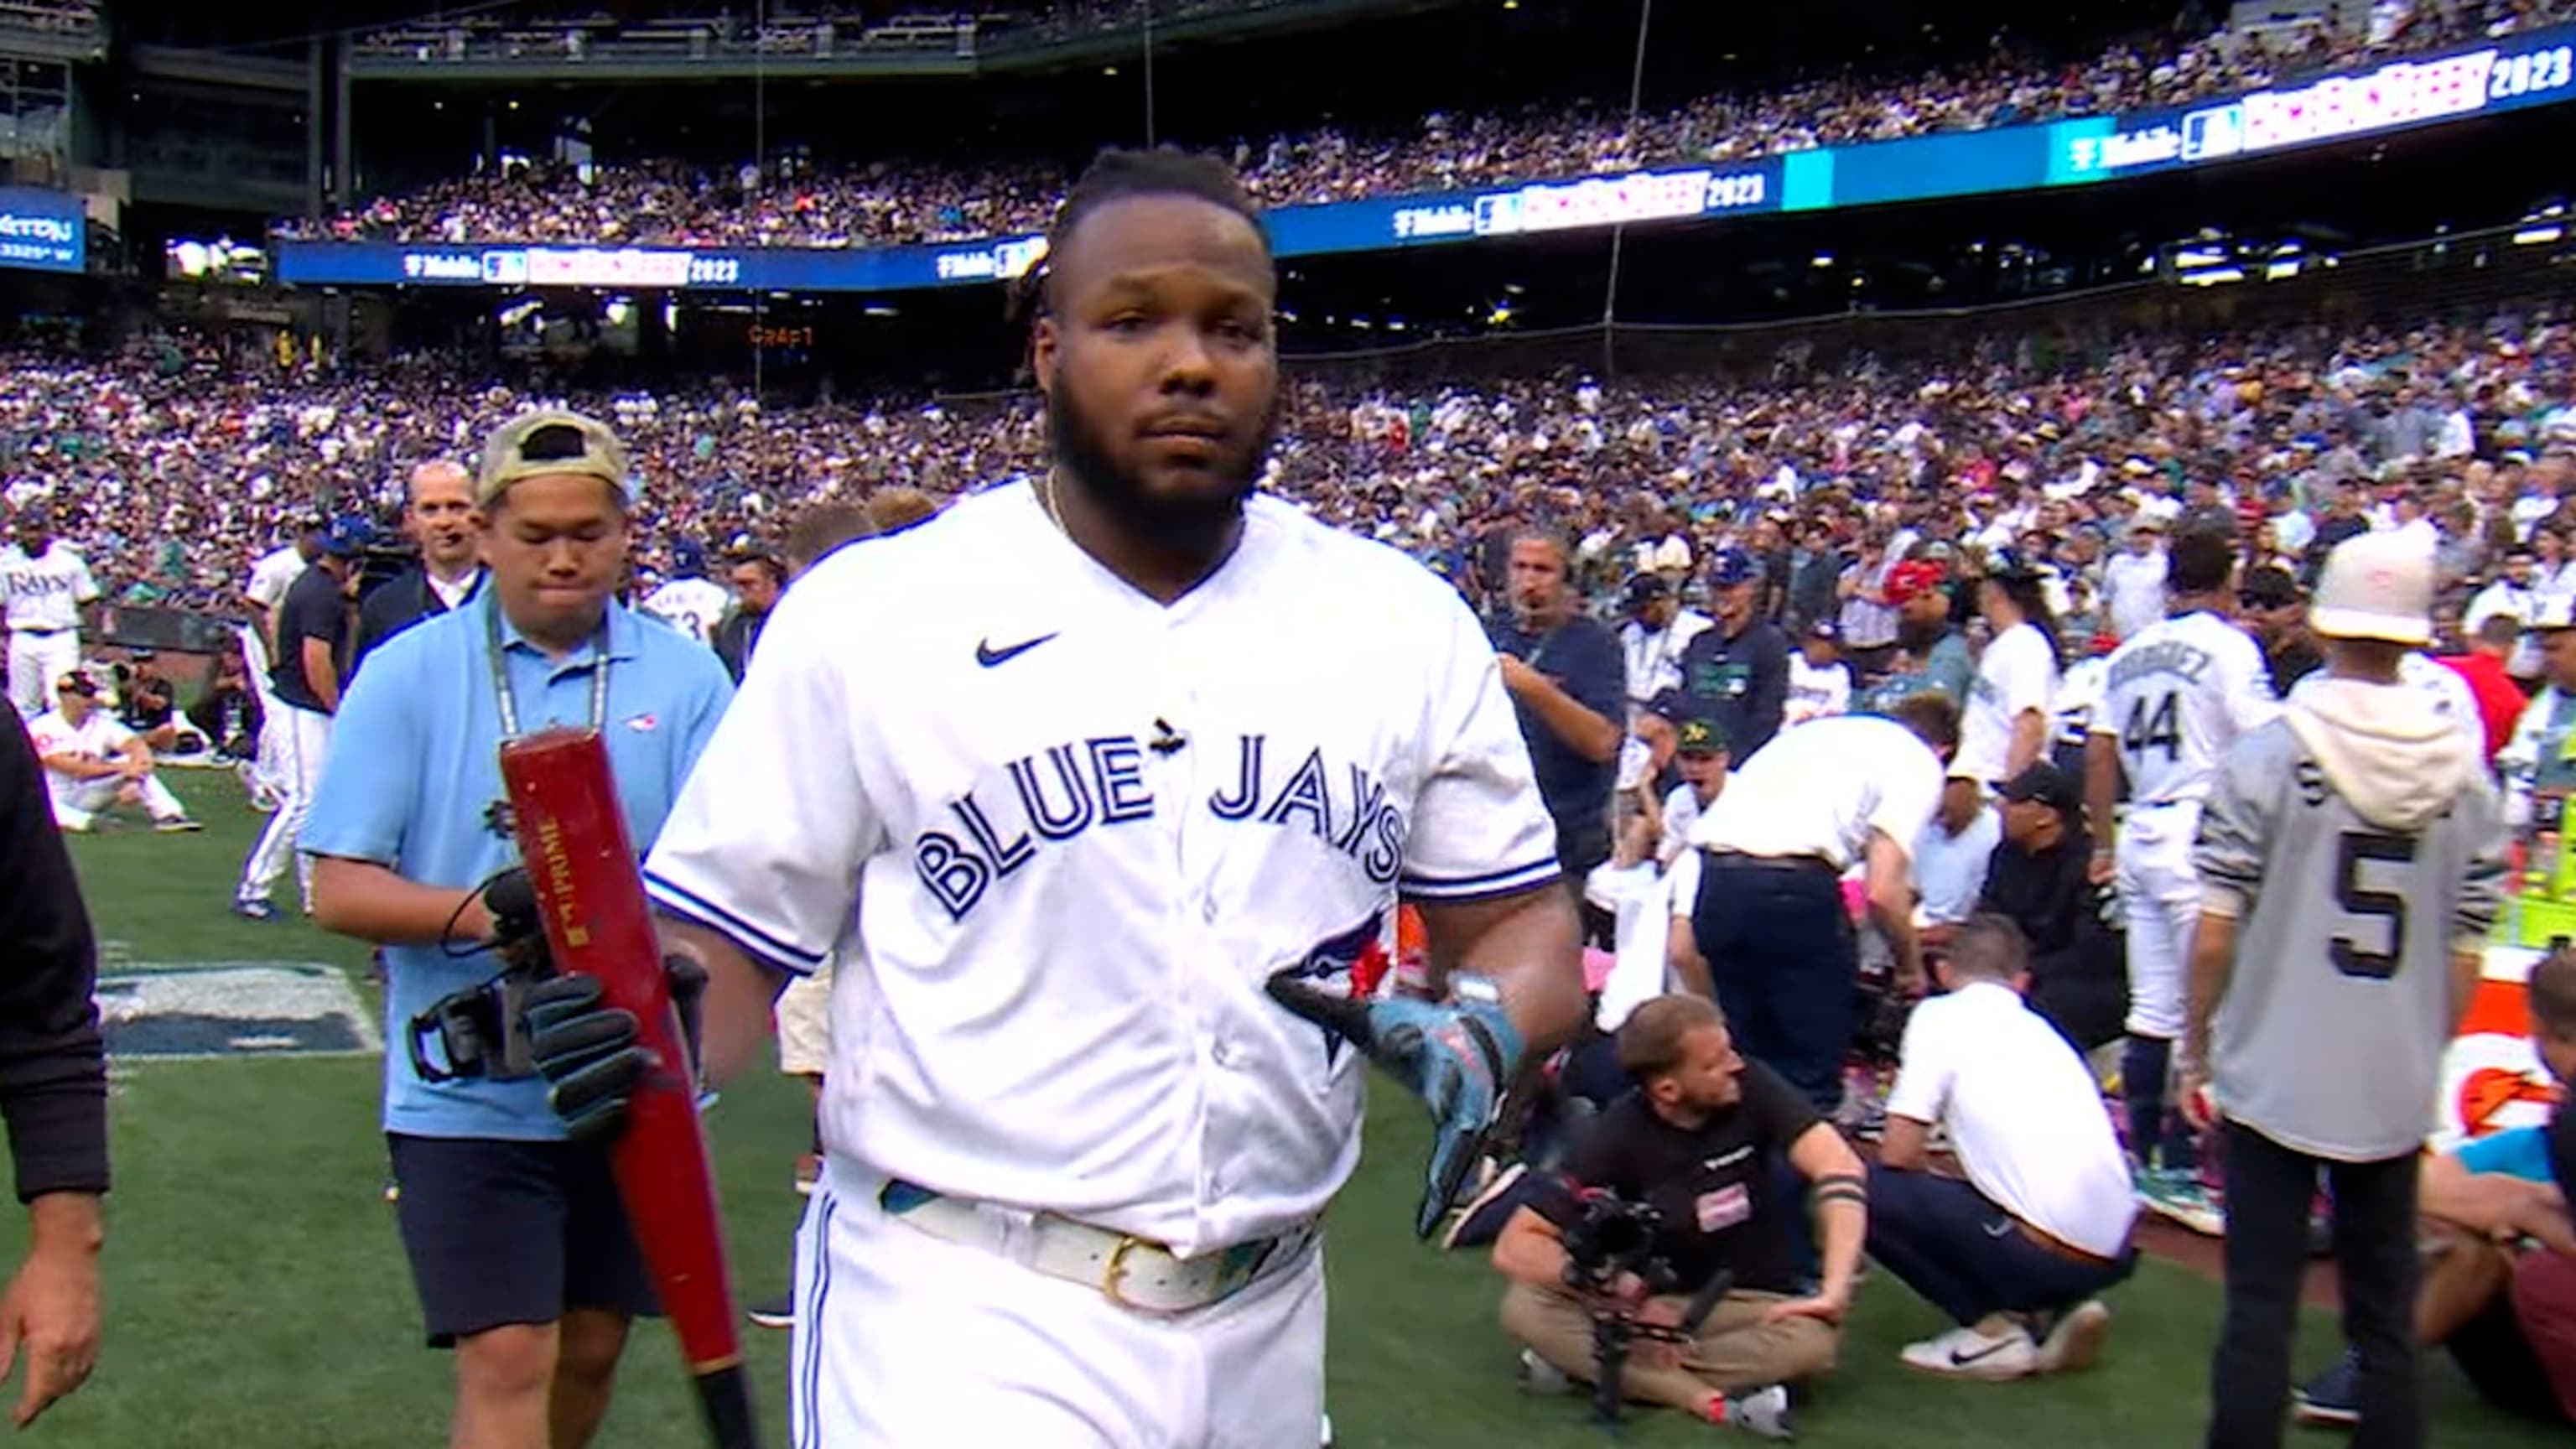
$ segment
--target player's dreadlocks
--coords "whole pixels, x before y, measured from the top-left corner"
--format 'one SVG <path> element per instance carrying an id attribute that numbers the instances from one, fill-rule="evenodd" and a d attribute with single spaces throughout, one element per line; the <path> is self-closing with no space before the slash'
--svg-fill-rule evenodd
<path id="1" fill-rule="evenodd" d="M 1139 196 L 1181 196 L 1202 200 L 1237 214 L 1251 224 L 1266 253 L 1271 243 L 1258 208 L 1229 165 L 1214 157 L 1167 146 L 1146 150 L 1103 150 L 1066 195 L 1046 233 L 1047 258 L 1059 254 L 1082 220 L 1109 202 Z M 1012 311 L 1019 320 L 1031 320 L 1048 306 L 1052 267 L 1043 259 L 1022 275 L 1012 300 Z"/>

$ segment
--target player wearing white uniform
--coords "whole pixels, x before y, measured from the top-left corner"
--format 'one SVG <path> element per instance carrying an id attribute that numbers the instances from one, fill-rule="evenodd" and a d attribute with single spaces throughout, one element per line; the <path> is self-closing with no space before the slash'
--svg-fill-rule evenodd
<path id="1" fill-rule="evenodd" d="M 2115 879 L 2125 915 L 2130 1005 L 2123 1068 L 2131 1150 L 2140 1169 L 2140 1193 L 2159 1211 L 2197 1213 L 2206 1209 L 2192 1172 L 2191 1136 L 2171 1121 L 2168 1094 L 2172 1047 L 2185 1025 L 2186 965 L 2203 892 L 2190 860 L 2202 810 L 2221 761 L 2238 740 L 2279 712 L 2259 645 L 2224 617 L 2234 569 L 2233 540 L 2222 530 L 2195 526 L 2180 531 L 2169 551 L 2173 615 L 2133 633 L 2109 658 L 2102 706 L 2093 713 L 2086 753 L 2088 811 L 2095 831 L 2094 880 Z M 2126 819 L 2115 822 L 2114 807 L 2124 775 L 2131 799 Z"/>
<path id="2" fill-rule="evenodd" d="M 650 594 L 641 605 L 642 610 L 687 634 L 701 644 L 712 646 L 713 631 L 732 603 L 732 595 L 722 586 L 704 577 L 705 563 L 703 551 L 695 542 L 684 540 L 674 546 L 673 576 Z"/>
<path id="3" fill-rule="evenodd" d="M 718 1080 L 756 1055 L 779 981 L 836 955 L 824 1187 L 810 1200 L 799 1257 L 792 1441 L 848 1449 L 929 1444 L 1310 1449 L 1321 1423 L 1323 1295 L 1315 1221 L 1356 1162 L 1363 1052 L 1425 1095 L 1440 1126 L 1417 1230 L 1435 1228 L 1518 1060 L 1553 1047 L 1585 1012 L 1572 904 L 1497 658 L 1465 604 L 1417 564 L 1253 493 L 1276 411 L 1275 273 L 1248 199 L 1215 162 L 1164 152 L 1107 154 L 1069 195 L 1052 231 L 1032 358 L 1048 405 L 1056 467 L 1042 479 L 968 498 L 920 528 L 831 558 L 790 590 L 763 635 L 760 660 L 679 798 L 646 867 L 673 948 L 705 964 L 704 1064 Z M 1449 1001 L 1318 999 L 1381 949 L 1400 895 L 1420 904 L 1432 960 L 1457 963 Z M 927 610 L 968 576 L 983 580 L 970 601 Z M 901 618 L 905 629 L 851 630 L 848 620 Z"/>
<path id="4" fill-rule="evenodd" d="M 257 751 L 246 780 L 254 804 L 272 807 L 285 792 L 281 735 L 285 714 L 273 686 L 277 613 L 292 585 L 319 555 L 328 521 L 316 515 L 301 521 L 295 540 L 257 559 L 244 590 L 249 616 L 240 631 L 246 668 L 262 712 Z"/>
<path id="5" fill-rule="evenodd" d="M 54 819 L 65 831 L 86 832 L 101 814 L 119 802 L 140 804 L 162 832 L 191 832 L 200 828 L 153 772 L 153 757 L 146 742 L 99 704 L 100 687 L 91 674 L 76 670 L 56 680 L 57 708 L 30 721 L 27 732 L 43 765 Z"/>
<path id="6" fill-rule="evenodd" d="M 2052 619 L 2045 601 L 2043 576 L 2036 566 L 2008 548 L 1989 551 L 1986 576 L 1980 587 L 1980 608 L 1993 634 L 1982 654 L 1962 713 L 1959 744 L 1951 763 L 1941 813 L 1946 827 L 1958 834 L 1992 791 L 2046 754 L 2060 673 Z"/>
<path id="7" fill-rule="evenodd" d="M 5 620 L 9 634 L 8 683 L 10 698 L 23 720 L 31 720 L 54 706 L 57 680 L 79 667 L 79 609 L 101 597 L 98 587 L 81 555 L 53 538 L 50 518 L 41 506 L 31 505 L 18 515 L 16 542 L 0 550 L 0 590 L 5 590 Z"/>

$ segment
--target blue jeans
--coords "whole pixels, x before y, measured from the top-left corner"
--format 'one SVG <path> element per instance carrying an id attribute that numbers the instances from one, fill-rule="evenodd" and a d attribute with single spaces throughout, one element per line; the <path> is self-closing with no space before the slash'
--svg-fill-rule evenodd
<path id="1" fill-rule="evenodd" d="M 2089 1263 L 2035 1243 L 2010 1214 L 1963 1180 L 1870 1164 L 1867 1252 L 1888 1270 L 1960 1325 L 1970 1325 L 1998 1312 L 2049 1312 L 2071 1307 L 2126 1279 L 2134 1269 L 2135 1248 L 2125 1248 L 2116 1260 Z"/>

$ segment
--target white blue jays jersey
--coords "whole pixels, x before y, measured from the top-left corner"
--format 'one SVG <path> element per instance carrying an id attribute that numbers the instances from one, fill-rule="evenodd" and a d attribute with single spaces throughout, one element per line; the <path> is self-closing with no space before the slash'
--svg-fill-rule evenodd
<path id="1" fill-rule="evenodd" d="M 2134 803 L 2144 806 L 2196 802 L 2207 798 L 2221 761 L 2237 739 L 2271 719 L 2279 710 L 2260 648 L 2248 635 L 2210 611 L 2159 620 L 2132 635 L 2109 656 L 2102 702 L 2091 717 L 2090 732 L 2115 740 Z"/>
<path id="2" fill-rule="evenodd" d="M 760 660 L 691 777 L 647 864 L 653 899 L 793 971 L 837 953 L 824 1134 L 832 1153 L 944 1193 L 1072 1216 L 1197 1252 L 1277 1233 L 1318 1213 L 1357 1161 L 1358 1058 L 1263 994 L 1273 971 L 1339 978 L 1390 928 L 1399 897 L 1459 901 L 1519 892 L 1555 879 L 1555 840 L 1491 646 L 1450 588 L 1396 551 L 1334 531 L 1267 497 L 1252 500 L 1239 548 L 1209 579 L 1168 607 L 1143 596 L 1071 544 L 1022 485 L 969 497 L 923 527 L 833 557 L 792 587 L 764 632 Z"/>

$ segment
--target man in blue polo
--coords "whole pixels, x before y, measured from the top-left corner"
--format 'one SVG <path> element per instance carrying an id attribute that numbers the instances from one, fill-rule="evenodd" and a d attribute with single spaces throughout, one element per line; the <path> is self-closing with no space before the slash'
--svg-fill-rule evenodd
<path id="1" fill-rule="evenodd" d="M 646 850 L 732 693 L 724 668 L 708 650 L 617 605 L 612 597 L 628 548 L 628 465 L 623 447 L 603 424 L 571 413 L 531 412 L 495 431 L 482 456 L 474 500 L 485 521 L 489 585 L 464 606 L 424 621 L 381 644 L 341 705 L 333 749 L 301 845 L 315 860 L 315 915 L 324 928 L 382 945 L 389 975 L 385 1123 L 397 1183 L 400 1225 L 432 1343 L 458 1350 L 454 1442 L 482 1449 L 580 1449 L 598 1429 L 631 1318 L 653 1299 L 602 1150 L 566 1143 L 540 1077 L 510 1075 L 510 1011 L 477 1010 L 502 963 L 476 946 L 493 933 L 478 887 L 518 861 L 492 810 L 503 797 L 496 752 L 504 739 L 560 725 L 604 732 L 633 844 Z M 431 1073 L 424 1077 L 406 1046 L 420 1023 Z"/>

